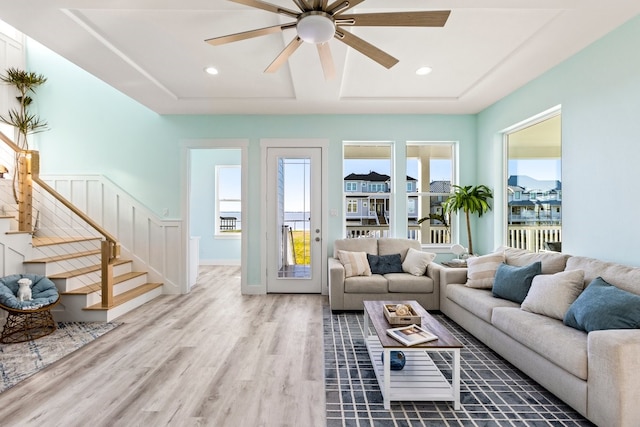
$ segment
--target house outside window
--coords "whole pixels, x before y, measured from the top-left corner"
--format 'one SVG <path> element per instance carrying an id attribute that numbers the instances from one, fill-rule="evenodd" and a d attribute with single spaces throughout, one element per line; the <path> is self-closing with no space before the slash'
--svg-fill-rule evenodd
<path id="1" fill-rule="evenodd" d="M 358 189 L 357 183 L 355 182 L 347 182 L 346 185 L 346 191 L 349 192 L 356 192 Z"/>
<path id="2" fill-rule="evenodd" d="M 347 202 L 347 212 L 350 213 L 357 213 L 358 211 L 358 200 L 352 199 L 348 199 Z"/>

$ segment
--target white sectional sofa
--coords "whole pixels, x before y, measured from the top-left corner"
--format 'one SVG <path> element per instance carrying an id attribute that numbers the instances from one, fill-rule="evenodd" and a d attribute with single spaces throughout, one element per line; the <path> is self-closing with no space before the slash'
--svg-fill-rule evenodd
<path id="1" fill-rule="evenodd" d="M 466 286 L 468 273 L 467 268 L 447 268 L 440 266 L 441 270 L 439 309 L 445 314 L 514 365 L 600 427 L 640 427 L 640 329 L 614 329 L 586 332 L 564 325 L 563 320 L 523 309 L 533 291 L 533 286 L 522 305 L 493 295 L 493 289 L 482 289 Z M 524 266 L 540 260 L 543 276 L 535 283 L 540 284 L 545 277 L 553 279 L 552 274 L 577 270 L 584 272 L 583 287 L 587 287 L 597 277 L 633 295 L 640 295 L 640 269 L 594 259 L 549 252 L 535 254 L 513 249 L 504 249 L 504 263 L 514 266 Z M 577 291 L 579 299 L 586 300 L 588 293 L 581 289 Z M 547 295 L 549 306 L 555 304 L 554 295 Z M 602 297 L 597 303 L 605 306 L 610 302 Z M 559 288 L 537 286 L 536 291 Z"/>
<path id="2" fill-rule="evenodd" d="M 403 271 L 383 274 L 367 274 L 348 277 L 345 267 L 338 257 L 338 251 L 361 253 L 378 256 L 400 255 L 400 261 L 404 263 L 410 249 L 421 252 L 421 244 L 415 240 L 391 238 L 361 238 L 359 239 L 342 239 L 334 241 L 334 257 L 328 259 L 329 296 L 331 309 L 335 311 L 356 310 L 363 310 L 363 300 L 416 300 L 426 309 L 439 309 L 439 289 L 440 271 L 437 265 L 429 262 L 423 275 L 411 274 Z"/>

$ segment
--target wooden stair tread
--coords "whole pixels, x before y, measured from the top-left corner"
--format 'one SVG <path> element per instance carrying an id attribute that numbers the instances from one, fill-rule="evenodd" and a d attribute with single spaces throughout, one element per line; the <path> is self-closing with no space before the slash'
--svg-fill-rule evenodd
<path id="1" fill-rule="evenodd" d="M 52 245 L 68 243 L 72 243 L 89 241 L 96 240 L 102 240 L 98 237 L 77 236 L 55 237 L 42 237 L 34 236 L 32 240 L 33 247 L 36 247 Z"/>
<path id="2" fill-rule="evenodd" d="M 97 271 L 101 271 L 101 264 L 96 264 L 98 265 L 94 265 L 78 269 L 47 276 L 51 279 L 66 279 L 84 274 L 93 272 Z M 131 260 L 119 259 L 115 261 L 114 266 L 132 262 Z"/>
<path id="3" fill-rule="evenodd" d="M 76 252 L 67 254 L 60 255 L 44 258 L 24 261 L 24 263 L 43 263 L 61 261 L 93 255 L 101 255 L 101 250 L 97 248 L 96 250 L 92 250 L 80 252 Z"/>
<path id="4" fill-rule="evenodd" d="M 118 295 L 114 296 L 114 303 L 112 307 L 108 308 L 102 307 L 101 303 L 96 304 L 85 308 L 82 310 L 92 310 L 107 311 L 134 299 L 137 297 L 142 295 L 163 285 L 162 283 L 147 283 L 136 288 Z"/>
<path id="5" fill-rule="evenodd" d="M 86 286 L 69 291 L 61 292 L 62 295 L 86 295 L 95 292 L 101 291 L 102 287 L 101 282 L 96 282 Z M 134 278 L 147 274 L 146 272 L 131 272 L 118 276 L 114 276 L 113 280 L 115 285 Z"/>

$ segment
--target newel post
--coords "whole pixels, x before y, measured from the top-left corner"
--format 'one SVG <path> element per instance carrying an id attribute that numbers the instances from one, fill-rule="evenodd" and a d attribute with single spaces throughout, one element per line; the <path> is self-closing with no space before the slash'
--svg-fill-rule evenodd
<path id="1" fill-rule="evenodd" d="M 19 231 L 29 232 L 33 232 L 33 197 L 32 174 L 32 167 L 39 168 L 39 161 L 38 152 L 26 151 L 16 152 L 17 160 L 18 202 L 18 213 Z"/>
<path id="2" fill-rule="evenodd" d="M 112 248 L 111 243 L 107 240 L 102 240 L 101 245 L 101 262 L 102 306 L 104 308 L 108 308 L 113 306 L 113 263 L 111 262 L 112 258 Z"/>

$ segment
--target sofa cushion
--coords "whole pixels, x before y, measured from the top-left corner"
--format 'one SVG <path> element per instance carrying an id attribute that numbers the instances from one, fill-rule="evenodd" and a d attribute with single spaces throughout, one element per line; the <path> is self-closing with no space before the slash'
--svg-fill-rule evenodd
<path id="1" fill-rule="evenodd" d="M 525 266 L 537 261 L 540 261 L 542 266 L 542 274 L 554 274 L 565 270 L 567 261 L 571 257 L 567 254 L 552 252 L 541 252 L 535 253 L 519 249 L 506 247 L 504 250 L 506 264 L 517 266 Z"/>
<path id="2" fill-rule="evenodd" d="M 579 269 L 585 271 L 585 286 L 592 282 L 595 278 L 600 277 L 607 282 L 619 288 L 635 294 L 640 294 L 640 267 L 633 267 L 615 263 L 603 261 L 591 258 L 578 256 L 571 256 L 567 262 L 567 270 Z"/>
<path id="3" fill-rule="evenodd" d="M 416 276 L 405 273 L 391 273 L 383 275 L 388 281 L 388 286 L 389 292 L 420 293 L 432 293 L 434 290 L 434 282 L 432 278 L 425 276 Z"/>
<path id="4" fill-rule="evenodd" d="M 345 293 L 372 293 L 379 294 L 388 293 L 388 280 L 382 275 L 375 274 L 370 276 L 355 276 L 347 278 L 344 280 Z"/>
<path id="5" fill-rule="evenodd" d="M 428 252 L 424 252 L 413 248 L 409 248 L 402 264 L 402 268 L 404 272 L 417 276 L 421 276 L 425 274 L 426 271 L 429 264 L 435 259 L 436 255 L 435 253 Z"/>
<path id="6" fill-rule="evenodd" d="M 372 273 L 367 258 L 367 254 L 364 252 L 353 252 L 341 250 L 337 251 L 338 258 L 345 268 L 345 277 L 348 278 L 354 276 L 370 276 Z"/>
<path id="7" fill-rule="evenodd" d="M 581 270 L 571 270 L 549 275 L 538 275 L 534 277 L 528 293 L 521 306 L 523 310 L 562 320 L 570 306 L 580 294 L 583 289 L 584 272 Z"/>
<path id="8" fill-rule="evenodd" d="M 493 310 L 491 322 L 495 327 L 523 345 L 579 378 L 587 380 L 587 333 L 563 326 L 562 321 L 548 317 L 524 311 L 519 309 L 498 307 Z"/>
<path id="9" fill-rule="evenodd" d="M 404 261 L 407 252 L 409 248 L 413 248 L 417 250 L 421 250 L 421 244 L 417 240 L 397 238 L 381 238 L 377 240 L 378 248 L 377 255 L 386 255 L 395 254 L 399 253 L 401 256 L 401 260 Z"/>
<path id="10" fill-rule="evenodd" d="M 373 238 L 351 238 L 347 239 L 339 239 L 334 241 L 334 257 L 338 259 L 337 251 L 342 250 L 353 252 L 363 252 L 373 254 L 378 254 L 378 248 L 377 239 Z"/>
<path id="11" fill-rule="evenodd" d="M 519 308 L 519 304 L 503 299 L 493 297 L 491 290 L 469 288 L 464 285 L 458 284 L 451 284 L 446 286 L 445 290 L 447 298 L 486 322 L 490 322 L 493 309 L 497 307 L 504 307 Z"/>
<path id="12" fill-rule="evenodd" d="M 403 273 L 401 257 L 399 253 L 396 254 L 384 255 L 376 255 L 368 254 L 366 255 L 372 274 Z"/>
<path id="13" fill-rule="evenodd" d="M 492 290 L 494 296 L 512 301 L 521 304 L 527 295 L 533 279 L 536 275 L 541 274 L 541 262 L 538 261 L 528 265 L 520 267 L 503 264 L 499 266 L 494 280 L 494 284 Z"/>
<path id="14" fill-rule="evenodd" d="M 597 330 L 616 329 L 635 329 L 640 328 L 640 296 L 617 288 L 599 277 L 594 279 L 570 307 L 564 318 L 564 323 L 571 327 L 589 332 Z"/>
<path id="15" fill-rule="evenodd" d="M 466 286 L 474 288 L 488 289 L 492 288 L 496 272 L 498 268 L 504 261 L 504 253 L 500 251 L 494 253 L 476 257 L 471 257 L 467 259 L 467 279 Z"/>

